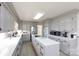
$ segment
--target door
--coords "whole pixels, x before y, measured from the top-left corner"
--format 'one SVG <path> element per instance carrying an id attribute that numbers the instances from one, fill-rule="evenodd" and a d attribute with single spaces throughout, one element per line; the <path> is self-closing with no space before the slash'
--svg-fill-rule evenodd
<path id="1" fill-rule="evenodd" d="M 47 37 L 48 39 L 48 27 L 47 25 L 44 29 L 44 37 Z"/>
<path id="2" fill-rule="evenodd" d="M 43 32 L 42 34 L 43 30 L 42 32 L 43 26 L 41 25 L 37 25 L 37 34 L 40 36 L 42 36 Z"/>

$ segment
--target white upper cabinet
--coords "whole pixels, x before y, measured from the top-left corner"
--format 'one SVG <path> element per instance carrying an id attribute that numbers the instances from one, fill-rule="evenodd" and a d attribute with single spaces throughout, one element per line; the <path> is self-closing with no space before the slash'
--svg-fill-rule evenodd
<path id="1" fill-rule="evenodd" d="M 0 4 L 0 32 L 1 30 L 1 2 Z"/>
<path id="2" fill-rule="evenodd" d="M 77 12 L 75 13 L 76 12 L 72 13 L 67 13 L 66 15 L 62 15 L 51 20 L 50 21 L 49 25 L 50 24 L 49 28 L 50 27 L 49 29 L 52 30 L 61 31 L 72 32 L 76 32 L 77 28 L 76 22 L 77 20 Z"/>
<path id="3" fill-rule="evenodd" d="M 72 21 L 72 17 L 67 17 L 69 18 L 63 18 L 61 22 L 60 20 L 61 24 L 60 22 L 60 27 L 58 27 L 62 30 L 60 31 L 64 31 L 71 32 L 72 30 L 72 23 L 73 25 Z"/>
<path id="4" fill-rule="evenodd" d="M 12 15 L 6 7 L 2 5 L 0 8 L 1 9 L 0 13 L 1 11 L 0 15 L 1 13 L 0 20 L 0 26 L 2 29 L 1 33 L 2 32 L 5 32 L 14 30 L 14 20 L 16 20 L 15 16 Z"/>

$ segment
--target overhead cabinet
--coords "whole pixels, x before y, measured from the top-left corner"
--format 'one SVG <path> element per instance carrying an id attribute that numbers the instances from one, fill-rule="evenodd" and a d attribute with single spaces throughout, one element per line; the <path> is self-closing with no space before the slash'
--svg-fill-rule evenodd
<path id="1" fill-rule="evenodd" d="M 0 27 L 2 30 L 0 32 L 5 32 L 14 30 L 14 22 L 16 19 L 16 18 L 5 5 L 2 4 L 0 7 Z"/>
<path id="2" fill-rule="evenodd" d="M 50 24 L 49 28 L 50 27 L 49 31 L 50 30 L 63 31 L 72 32 L 76 32 L 77 27 L 76 29 L 77 24 L 76 26 L 77 23 L 75 22 L 78 20 L 77 15 L 78 15 L 78 11 L 74 10 L 73 11 L 66 13 L 63 14 L 59 16 L 52 19 L 53 20 L 48 20 L 50 21 L 49 26 Z"/>
<path id="3" fill-rule="evenodd" d="M 0 4 L 0 32 L 1 30 L 1 2 Z"/>

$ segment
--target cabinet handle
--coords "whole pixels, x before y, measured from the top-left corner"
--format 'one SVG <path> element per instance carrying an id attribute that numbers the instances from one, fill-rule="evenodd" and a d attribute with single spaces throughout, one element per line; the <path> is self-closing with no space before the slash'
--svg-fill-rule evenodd
<path id="1" fill-rule="evenodd" d="M 43 57 L 43 53 L 41 52 L 40 53 Z"/>
<path id="2" fill-rule="evenodd" d="M 1 7 L 1 2 L 0 5 Z"/>
<path id="3" fill-rule="evenodd" d="M 43 49 L 43 47 L 41 45 L 40 47 Z"/>
<path id="4" fill-rule="evenodd" d="M 36 44 L 39 45 L 39 43 Z"/>
<path id="5" fill-rule="evenodd" d="M 0 32 L 2 29 L 3 28 L 0 28 Z"/>

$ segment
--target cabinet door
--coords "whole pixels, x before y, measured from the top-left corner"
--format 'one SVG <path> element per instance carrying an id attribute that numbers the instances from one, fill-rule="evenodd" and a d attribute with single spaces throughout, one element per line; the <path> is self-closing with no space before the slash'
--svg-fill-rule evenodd
<path id="1" fill-rule="evenodd" d="M 2 32 L 5 32 L 10 31 L 14 29 L 14 17 L 9 11 L 6 7 L 5 9 L 5 6 L 2 5 L 1 7 L 1 11 L 0 16 L 1 14 L 1 21 L 0 19 L 1 23 Z"/>
<path id="2" fill-rule="evenodd" d="M 0 32 L 1 30 L 1 5 L 0 7 Z M 1 4 L 1 3 L 0 2 L 0 4 Z"/>
<path id="3" fill-rule="evenodd" d="M 59 30 L 62 31 L 64 30 L 64 21 L 61 17 L 61 21 L 59 18 L 60 21 L 58 22 L 60 23 L 59 26 Z"/>
<path id="4" fill-rule="evenodd" d="M 36 47 L 35 45 L 37 55 L 40 56 L 40 51 L 39 42 L 36 42 Z"/>
<path id="5" fill-rule="evenodd" d="M 10 21 L 9 23 L 10 17 L 8 16 L 10 16 L 8 11 L 7 10 L 4 6 L 1 6 L 1 21 L 2 31 L 4 32 L 8 31 L 10 24 L 9 25 Z"/>
<path id="6" fill-rule="evenodd" d="M 0 25 L 1 23 L 1 5 L 0 7 Z"/>
<path id="7" fill-rule="evenodd" d="M 42 56 L 46 55 L 44 53 L 44 48 L 41 44 L 40 47 L 40 55 Z"/>
<path id="8" fill-rule="evenodd" d="M 70 45 L 70 55 L 76 55 L 76 53 L 77 49 L 76 51 L 77 45 L 77 41 L 74 39 L 68 41 Z"/>
<path id="9" fill-rule="evenodd" d="M 62 50 L 64 53 L 69 55 L 70 53 L 70 46 L 67 41 L 63 41 L 62 44 L 61 52 Z"/>

